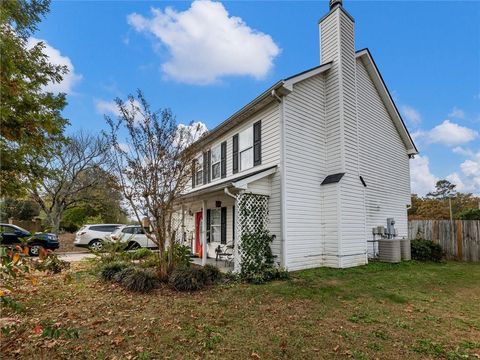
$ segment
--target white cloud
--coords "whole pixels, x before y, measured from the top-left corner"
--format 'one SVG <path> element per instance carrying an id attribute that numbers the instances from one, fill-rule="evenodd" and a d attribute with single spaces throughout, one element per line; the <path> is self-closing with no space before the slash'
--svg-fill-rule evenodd
<path id="1" fill-rule="evenodd" d="M 189 125 L 181 124 L 179 124 L 178 128 L 183 129 L 188 133 L 192 140 L 192 142 L 197 141 L 201 136 L 207 132 L 208 132 L 208 128 L 207 127 L 203 122 L 197 121 L 198 122 L 194 122 Z"/>
<path id="2" fill-rule="evenodd" d="M 476 155 L 476 160 L 467 160 L 462 163 L 460 167 L 465 177 L 466 190 L 480 196 L 480 151 Z"/>
<path id="3" fill-rule="evenodd" d="M 480 163 L 472 160 L 465 160 L 460 166 L 461 169 L 463 173 L 467 176 L 474 176 L 472 177 L 479 176 L 480 178 Z"/>
<path id="4" fill-rule="evenodd" d="M 183 12 L 179 12 L 169 6 L 164 10 L 152 8 L 152 18 L 147 18 L 135 13 L 130 14 L 127 19 L 129 23 L 135 30 L 152 34 L 169 50 L 170 59 L 162 65 L 162 71 L 169 77 L 181 82 L 196 84 L 207 84 L 215 82 L 224 76 L 233 75 L 241 76 L 246 75 L 259 79 L 263 78 L 273 68 L 273 59 L 279 54 L 280 50 L 270 36 L 250 28 L 241 18 L 229 15 L 222 3 L 207 0 L 201 1 L 197 0 L 192 3 L 190 8 Z"/>
<path id="5" fill-rule="evenodd" d="M 476 153 L 470 149 L 463 148 L 463 147 L 458 146 L 454 148 L 453 147 L 452 151 L 457 154 L 467 157 L 476 158 L 480 161 L 480 151 Z"/>
<path id="6" fill-rule="evenodd" d="M 183 124 L 179 124 L 178 128 L 186 132 L 184 136 L 185 145 L 189 145 L 197 140 L 204 134 L 208 132 L 208 128 L 203 122 L 198 121 L 192 123 L 188 125 Z M 115 101 L 96 100 L 95 105 L 97 112 L 104 115 L 112 115 L 118 117 L 122 115 Z M 135 99 L 133 107 L 141 109 L 141 104 Z M 134 120 L 139 121 L 141 118 L 141 114 L 137 113 Z M 127 144 L 120 144 L 122 149 L 126 151 Z M 131 109 L 128 106 L 127 109 Z"/>
<path id="7" fill-rule="evenodd" d="M 461 119 L 465 118 L 465 112 L 461 109 L 457 107 L 454 107 L 451 112 L 450 112 L 448 116 L 452 118 L 457 118 Z"/>
<path id="8" fill-rule="evenodd" d="M 480 196 L 480 151 L 476 152 L 470 149 L 466 149 L 461 147 L 457 147 L 453 149 L 454 153 L 467 157 L 468 159 L 464 161 L 460 164 L 461 175 L 457 173 L 451 174 L 446 178 L 456 184 L 459 191 L 470 192 Z"/>
<path id="9" fill-rule="evenodd" d="M 117 105 L 114 101 L 96 100 L 95 102 L 95 106 L 98 113 L 106 115 L 112 115 L 119 116 L 121 115 Z"/>
<path id="10" fill-rule="evenodd" d="M 421 156 L 417 155 L 411 162 L 410 172 L 411 178 L 411 189 L 412 193 L 418 194 L 419 196 L 423 196 L 434 189 L 438 178 L 431 173 L 429 166 L 429 158 L 426 156 Z"/>
<path id="11" fill-rule="evenodd" d="M 454 146 L 464 144 L 469 142 L 473 140 L 478 137 L 478 132 L 469 128 L 459 125 L 448 120 L 444 120 L 440 125 L 438 125 L 429 131 L 424 133 L 427 137 L 427 141 L 431 143 L 437 143 L 442 144 L 448 146 Z"/>
<path id="12" fill-rule="evenodd" d="M 71 94 L 73 91 L 73 87 L 82 79 L 82 75 L 76 73 L 72 62 L 69 57 L 62 55 L 59 50 L 51 46 L 44 40 L 30 37 L 27 43 L 27 48 L 32 49 L 37 43 L 42 42 L 45 44 L 43 51 L 49 58 L 52 64 L 66 66 L 69 72 L 63 75 L 63 80 L 59 83 L 55 83 L 51 82 L 45 86 L 45 90 L 50 92 L 57 93 L 62 93 Z"/>
<path id="13" fill-rule="evenodd" d="M 464 192 L 466 187 L 461 178 L 457 172 L 454 172 L 446 177 L 446 180 L 450 181 L 451 183 L 456 185 L 456 190 L 462 192 Z"/>
<path id="14" fill-rule="evenodd" d="M 116 117 L 120 117 L 121 113 L 119 108 L 115 101 L 95 100 L 95 107 L 98 113 L 105 115 L 112 115 Z M 135 121 L 139 121 L 142 117 L 140 112 L 141 108 L 141 104 L 135 99 L 133 102 L 133 108 L 130 104 L 130 102 L 126 102 L 126 108 L 129 113 L 135 112 Z"/>
<path id="15" fill-rule="evenodd" d="M 406 105 L 405 105 L 401 107 L 401 111 L 405 118 L 413 125 L 417 125 L 421 123 L 422 119 L 421 115 L 418 110 L 417 110 L 410 106 Z"/>
<path id="16" fill-rule="evenodd" d="M 190 145 L 196 141 L 204 134 L 208 131 L 207 126 L 203 122 L 194 122 L 188 125 L 183 124 L 179 124 L 177 133 L 176 137 L 176 141 L 180 143 L 183 148 L 185 148 Z"/>

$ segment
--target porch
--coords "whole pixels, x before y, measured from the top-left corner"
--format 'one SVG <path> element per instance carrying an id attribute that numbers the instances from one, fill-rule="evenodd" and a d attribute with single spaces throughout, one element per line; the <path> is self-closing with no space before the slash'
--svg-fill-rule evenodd
<path id="1" fill-rule="evenodd" d="M 222 259 L 221 261 L 220 258 L 217 262 L 215 258 L 207 258 L 205 264 L 202 264 L 202 259 L 200 258 L 194 258 L 192 259 L 192 263 L 198 265 L 203 266 L 206 264 L 214 266 L 218 268 L 222 273 L 226 273 L 231 272 L 234 270 L 233 262 L 227 262 L 227 263 Z"/>
<path id="2" fill-rule="evenodd" d="M 239 243 L 242 237 L 242 232 L 251 232 L 257 222 L 265 228 L 268 221 L 268 204 L 270 192 L 270 176 L 275 173 L 277 167 L 271 167 L 247 175 L 243 175 L 233 181 L 221 182 L 207 186 L 202 186 L 197 190 L 191 191 L 183 196 L 179 202 L 178 212 L 180 223 L 183 244 L 191 248 L 193 254 L 195 254 L 194 263 L 202 265 L 210 264 L 219 267 L 223 272 L 240 270 L 241 247 Z M 216 256 L 218 252 L 229 256 L 222 256 L 216 262 Z M 251 208 L 252 201 L 256 203 L 256 207 Z M 246 201 L 252 199 L 252 195 L 256 195 L 255 200 Z M 242 212 L 241 208 L 248 209 Z M 230 260 L 225 262 L 226 257 Z"/>

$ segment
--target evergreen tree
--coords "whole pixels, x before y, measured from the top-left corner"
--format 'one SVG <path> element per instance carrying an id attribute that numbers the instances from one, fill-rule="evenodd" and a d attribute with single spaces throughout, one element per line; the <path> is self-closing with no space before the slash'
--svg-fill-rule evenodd
<path id="1" fill-rule="evenodd" d="M 68 121 L 62 117 L 61 112 L 66 104 L 65 94 L 53 94 L 44 90 L 47 84 L 60 82 L 67 71 L 67 67 L 51 64 L 48 57 L 44 52 L 45 45 L 41 42 L 31 48 L 26 47 L 28 39 L 37 29 L 37 25 L 49 10 L 49 0 L 3 0 L 0 5 L 0 123 L 0 196 L 15 196 L 23 191 L 23 181 L 31 168 L 36 166 L 36 159 L 49 156 L 58 143 L 63 140 L 63 130 Z"/>

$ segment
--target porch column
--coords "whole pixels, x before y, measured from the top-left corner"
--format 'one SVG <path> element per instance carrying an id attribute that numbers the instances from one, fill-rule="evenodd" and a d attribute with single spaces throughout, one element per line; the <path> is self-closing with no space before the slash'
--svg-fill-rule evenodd
<path id="1" fill-rule="evenodd" d="M 207 213 L 207 204 L 206 200 L 202 200 L 202 220 L 203 218 L 202 225 L 202 240 L 201 238 L 202 244 L 202 266 L 206 265 L 207 259 L 207 229 L 206 225 Z"/>
<path id="2" fill-rule="evenodd" d="M 181 237 L 182 241 L 182 245 L 185 245 L 186 241 L 185 226 L 185 207 L 182 203 L 181 208 L 181 230 L 182 232 Z"/>

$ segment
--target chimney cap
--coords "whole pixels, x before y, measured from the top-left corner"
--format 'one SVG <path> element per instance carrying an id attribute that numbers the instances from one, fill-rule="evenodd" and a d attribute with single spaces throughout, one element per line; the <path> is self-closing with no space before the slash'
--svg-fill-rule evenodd
<path id="1" fill-rule="evenodd" d="M 330 0 L 330 10 L 334 8 L 337 5 L 342 6 L 343 1 L 341 0 Z"/>

